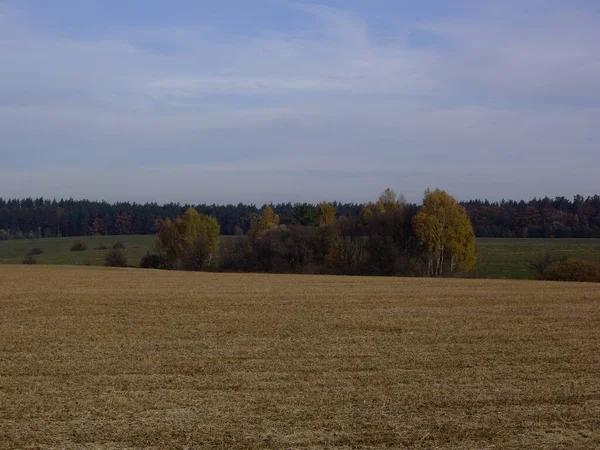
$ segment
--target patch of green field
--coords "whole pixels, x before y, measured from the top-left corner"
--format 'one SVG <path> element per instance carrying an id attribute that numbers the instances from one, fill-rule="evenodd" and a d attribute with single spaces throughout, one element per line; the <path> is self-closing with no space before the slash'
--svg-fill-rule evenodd
<path id="1" fill-rule="evenodd" d="M 477 243 L 477 259 L 476 274 L 492 278 L 521 279 L 531 279 L 535 277 L 535 273 L 530 266 L 530 262 L 547 251 L 560 255 L 567 255 L 576 259 L 600 261 L 600 239 L 519 239 L 497 238 L 478 238 Z"/>
<path id="2" fill-rule="evenodd" d="M 128 265 L 138 266 L 142 256 L 153 247 L 155 240 L 155 235 L 134 235 L 130 236 L 95 236 L 79 237 L 17 240 L 0 241 L 0 264 L 20 264 L 32 248 L 41 248 L 45 253 L 35 256 L 38 264 L 87 265 L 103 265 L 107 254 L 115 243 L 119 242 L 123 243 L 125 247 L 124 251 L 128 259 Z M 75 240 L 79 240 L 87 244 L 87 249 L 83 251 L 69 251 Z M 101 244 L 109 248 L 105 250 L 96 250 Z"/>

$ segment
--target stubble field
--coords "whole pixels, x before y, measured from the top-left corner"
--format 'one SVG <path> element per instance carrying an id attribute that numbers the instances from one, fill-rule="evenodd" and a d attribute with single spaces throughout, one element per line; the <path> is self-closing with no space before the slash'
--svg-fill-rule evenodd
<path id="1" fill-rule="evenodd" d="M 480 448 L 599 448 L 600 440 L 600 284 L 582 284 L 494 280 L 458 280 L 190 273 L 89 267 L 27 266 L 0 265 L 0 448 Z"/>

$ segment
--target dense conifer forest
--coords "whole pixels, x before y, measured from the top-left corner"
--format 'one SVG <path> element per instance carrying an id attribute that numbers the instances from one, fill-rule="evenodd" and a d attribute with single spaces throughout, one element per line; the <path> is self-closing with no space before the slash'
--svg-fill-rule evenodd
<path id="1" fill-rule="evenodd" d="M 180 216 L 191 206 L 201 213 L 216 218 L 223 235 L 247 234 L 263 207 L 251 204 L 210 205 L 206 204 L 192 205 L 173 203 L 166 204 L 92 201 L 88 200 L 31 198 L 21 199 L 0 199 L 0 240 L 41 237 L 102 235 L 155 234 L 163 220 Z M 476 237 L 561 238 L 600 238 L 600 195 L 585 197 L 579 195 L 571 199 L 563 197 L 534 199 L 527 201 L 512 201 L 490 202 L 486 200 L 474 200 L 460 203 L 468 212 Z M 317 225 L 317 205 L 308 203 L 281 203 L 269 206 L 280 216 L 280 224 L 299 225 Z M 363 208 L 362 204 L 333 202 L 337 217 L 358 218 Z"/>

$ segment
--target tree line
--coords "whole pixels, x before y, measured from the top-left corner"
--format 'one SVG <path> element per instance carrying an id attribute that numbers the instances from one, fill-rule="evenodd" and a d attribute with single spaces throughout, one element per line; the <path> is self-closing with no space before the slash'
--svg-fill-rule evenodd
<path id="1" fill-rule="evenodd" d="M 472 269 L 475 264 L 475 238 L 471 224 L 465 210 L 452 196 L 441 190 L 426 191 L 423 204 L 420 208 L 407 203 L 388 188 L 377 201 L 364 205 L 357 217 L 340 216 L 334 203 L 322 202 L 315 206 L 315 221 L 308 224 L 281 224 L 281 218 L 272 207 L 266 206 L 253 219 L 245 236 L 218 238 L 221 234 L 218 221 L 213 217 L 199 213 L 196 208 L 189 207 L 184 214 L 172 220 L 168 217 L 160 225 L 154 250 L 146 255 L 139 264 L 142 268 L 189 270 L 212 270 L 281 273 L 323 273 L 357 275 L 418 275 L 439 276 Z"/>
<path id="2" fill-rule="evenodd" d="M 111 203 L 100 201 L 78 200 L 69 199 L 53 200 L 41 198 L 7 199 L 0 198 L 0 240 L 9 239 L 68 236 L 147 234 L 156 234 L 165 219 L 174 220 L 190 208 L 194 208 L 201 214 L 213 217 L 217 220 L 222 235 L 246 235 L 264 208 L 251 204 L 209 205 L 205 204 L 193 205 L 174 203 L 161 204 L 151 203 L 142 204 L 126 202 Z M 459 203 L 465 208 L 477 237 L 560 238 L 600 238 L 600 195 L 585 197 L 578 195 L 571 200 L 563 197 L 535 199 L 528 201 L 512 201 L 490 202 L 486 200 L 476 200 Z M 307 203 L 280 203 L 267 205 L 280 217 L 280 224 L 289 225 L 319 226 L 318 205 Z M 351 221 L 359 218 L 366 206 L 361 204 L 332 202 L 336 218 L 346 218 Z M 417 208 L 416 204 L 407 204 L 411 208 Z"/>

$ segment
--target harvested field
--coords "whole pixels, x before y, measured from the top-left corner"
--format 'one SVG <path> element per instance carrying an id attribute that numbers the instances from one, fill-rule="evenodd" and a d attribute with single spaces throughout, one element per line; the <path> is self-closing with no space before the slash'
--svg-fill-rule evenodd
<path id="1" fill-rule="evenodd" d="M 600 285 L 530 281 L 407 279 L 192 273 L 86 267 L 3 265 L 0 270 L 0 448 L 8 448 L 392 448 L 553 448 L 600 448 Z"/>

